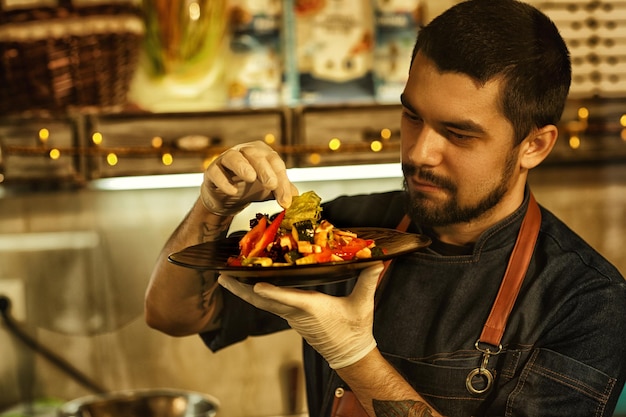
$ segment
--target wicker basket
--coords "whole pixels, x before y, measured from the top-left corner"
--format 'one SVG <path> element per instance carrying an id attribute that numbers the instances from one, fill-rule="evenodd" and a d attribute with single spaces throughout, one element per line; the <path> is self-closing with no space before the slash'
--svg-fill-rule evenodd
<path id="1" fill-rule="evenodd" d="M 137 66 L 144 27 L 139 9 L 128 3 L 91 4 L 87 6 L 77 6 L 70 0 L 60 0 L 58 6 L 10 10 L 3 6 L 0 13 L 0 114 L 31 113 L 44 113 L 53 114 L 74 112 L 120 111 L 126 104 L 129 86 Z"/>

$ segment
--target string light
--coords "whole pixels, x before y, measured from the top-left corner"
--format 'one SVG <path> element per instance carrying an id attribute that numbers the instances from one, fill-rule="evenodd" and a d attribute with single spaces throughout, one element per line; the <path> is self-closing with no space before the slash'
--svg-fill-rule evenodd
<path id="1" fill-rule="evenodd" d="M 103 137 L 102 133 L 98 132 L 94 132 L 92 135 L 92 142 L 96 145 L 101 145 L 103 141 Z"/>
<path id="2" fill-rule="evenodd" d="M 275 144 L 276 140 L 276 136 L 275 135 L 271 133 L 267 133 L 264 137 L 264 141 L 269 145 L 271 145 Z"/>
<path id="3" fill-rule="evenodd" d="M 572 135 L 569 139 L 569 144 L 570 148 L 574 149 L 578 149 L 580 147 L 581 143 L 580 137 L 576 135 Z"/>
<path id="4" fill-rule="evenodd" d="M 161 158 L 163 165 L 168 166 L 172 165 L 173 163 L 173 157 L 171 153 L 167 152 L 163 154 Z"/>
<path id="5" fill-rule="evenodd" d="M 309 163 L 313 165 L 317 165 L 320 164 L 321 160 L 321 155 L 318 153 L 313 153 L 309 155 Z"/>
<path id="6" fill-rule="evenodd" d="M 158 136 L 156 136 L 152 138 L 151 142 L 151 146 L 156 149 L 158 149 L 162 147 L 163 143 L 163 139 L 160 137 Z"/>
<path id="7" fill-rule="evenodd" d="M 589 110 L 585 107 L 580 107 L 577 112 L 579 119 L 584 120 L 588 119 L 589 115 Z"/>
<path id="8" fill-rule="evenodd" d="M 43 143 L 47 142 L 48 138 L 49 140 L 50 133 L 48 129 L 44 128 L 43 128 L 39 130 L 38 134 L 39 140 Z"/>
<path id="9" fill-rule="evenodd" d="M 118 161 L 118 158 L 116 154 L 114 153 L 109 153 L 106 158 L 107 162 L 110 166 L 114 166 L 117 165 Z"/>
<path id="10" fill-rule="evenodd" d="M 6 155 L 45 155 L 52 160 L 57 160 L 66 155 L 77 156 L 84 156 L 88 158 L 102 158 L 105 164 L 112 166 L 118 165 L 123 158 L 142 158 L 154 156 L 159 160 L 161 164 L 168 167 L 174 164 L 174 158 L 179 155 L 185 158 L 198 158 L 200 162 L 198 166 L 198 171 L 203 171 L 222 153 L 227 150 L 229 146 L 207 144 L 203 149 L 189 149 L 182 147 L 178 147 L 176 142 L 170 144 L 165 142 L 163 138 L 159 136 L 152 137 L 146 146 L 104 146 L 104 136 L 100 131 L 90 133 L 90 143 L 85 146 L 77 145 L 71 145 L 64 147 L 53 147 L 11 145 L 5 146 Z M 279 143 L 279 138 L 273 133 L 269 132 L 262 136 L 264 141 L 274 147 L 276 151 L 285 156 L 294 155 L 301 155 L 307 158 L 307 163 L 313 166 L 321 165 L 325 154 L 341 151 L 346 154 L 372 152 L 380 152 L 383 148 L 383 139 L 393 134 L 390 129 L 381 129 L 380 134 L 381 139 L 373 142 L 365 141 L 344 142 L 337 137 L 333 137 L 327 144 L 298 144 L 292 145 Z M 50 130 L 43 128 L 38 131 L 38 137 L 41 143 L 49 142 L 50 136 Z M 395 142 L 389 142 L 389 150 L 395 150 L 400 144 Z"/>

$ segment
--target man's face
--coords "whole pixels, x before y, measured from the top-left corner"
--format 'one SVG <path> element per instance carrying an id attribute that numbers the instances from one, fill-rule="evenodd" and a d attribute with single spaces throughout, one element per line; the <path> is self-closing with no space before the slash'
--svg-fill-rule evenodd
<path id="1" fill-rule="evenodd" d="M 497 102 L 500 85 L 498 81 L 490 81 L 484 85 L 479 85 L 467 75 L 455 73 L 440 73 L 430 60 L 418 54 L 412 66 L 407 84 L 402 97 L 403 107 L 401 126 L 402 150 L 402 164 L 406 189 L 410 197 L 410 213 L 417 222 L 434 227 L 467 223 L 478 220 L 487 215 L 499 216 L 496 211 L 514 183 L 519 180 L 518 147 L 514 147 L 513 129 L 509 121 L 500 113 Z"/>

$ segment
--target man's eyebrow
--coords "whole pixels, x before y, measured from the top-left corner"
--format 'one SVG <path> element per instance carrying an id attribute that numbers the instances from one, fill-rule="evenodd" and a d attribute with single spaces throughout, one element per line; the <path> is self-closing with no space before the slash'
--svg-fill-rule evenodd
<path id="1" fill-rule="evenodd" d="M 471 120 L 467 119 L 466 120 L 450 121 L 442 121 L 441 125 L 451 128 L 453 128 L 461 131 L 472 132 L 479 134 L 483 134 L 487 131 L 483 126 Z M 410 112 L 414 114 L 419 114 L 417 110 L 408 102 L 408 100 L 404 94 L 400 94 L 400 99 L 402 106 L 406 108 Z"/>
<path id="2" fill-rule="evenodd" d="M 404 93 L 403 92 L 400 96 L 400 101 L 403 107 L 404 107 L 410 111 L 411 113 L 418 114 L 417 112 L 409 102 Z"/>
<path id="3" fill-rule="evenodd" d="M 486 131 L 484 127 L 477 123 L 471 120 L 461 120 L 459 121 L 455 121 L 443 122 L 442 124 L 448 127 L 467 132 L 472 132 L 478 134 L 484 134 Z"/>

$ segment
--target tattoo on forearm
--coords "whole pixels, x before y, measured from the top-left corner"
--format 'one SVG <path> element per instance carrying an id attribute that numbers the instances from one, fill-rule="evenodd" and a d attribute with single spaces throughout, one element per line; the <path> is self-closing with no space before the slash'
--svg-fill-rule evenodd
<path id="1" fill-rule="evenodd" d="M 225 221 L 218 224 L 210 224 L 206 222 L 202 224 L 201 237 L 201 241 L 205 242 L 213 240 L 220 238 L 226 237 L 230 223 L 229 221 Z"/>
<path id="2" fill-rule="evenodd" d="M 410 400 L 398 401 L 389 401 L 373 400 L 373 406 L 376 417 L 432 417 L 433 413 L 432 409 L 428 405 L 423 402 Z"/>

